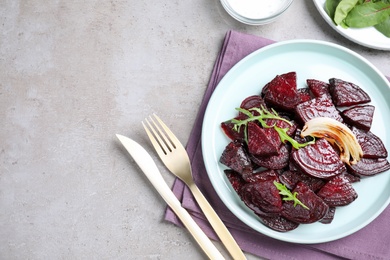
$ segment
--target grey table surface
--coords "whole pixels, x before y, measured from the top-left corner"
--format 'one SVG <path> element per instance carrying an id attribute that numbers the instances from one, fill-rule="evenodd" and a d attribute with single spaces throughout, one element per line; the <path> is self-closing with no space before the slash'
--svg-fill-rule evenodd
<path id="1" fill-rule="evenodd" d="M 38 1 L 2 0 L 0 4 L 0 120 L 0 259 L 203 259 L 204 255 L 187 231 L 164 221 L 165 204 L 130 158 L 126 156 L 115 137 L 115 133 L 121 133 L 131 137 L 152 151 L 140 123 L 149 114 L 156 111 L 175 131 L 183 144 L 187 141 L 225 33 L 231 29 L 280 41 L 292 39 L 314 39 L 332 42 L 348 47 L 365 57 L 386 75 L 390 75 L 390 52 L 369 49 L 348 40 L 331 28 L 318 13 L 312 1 L 296 0 L 285 14 L 275 22 L 262 26 L 250 26 L 239 23 L 226 13 L 218 0 L 174 1 L 113 1 Z M 174 179 L 153 154 L 168 184 L 172 185 Z M 218 249 L 223 247 L 216 241 Z M 248 259 L 256 259 L 248 254 Z"/>

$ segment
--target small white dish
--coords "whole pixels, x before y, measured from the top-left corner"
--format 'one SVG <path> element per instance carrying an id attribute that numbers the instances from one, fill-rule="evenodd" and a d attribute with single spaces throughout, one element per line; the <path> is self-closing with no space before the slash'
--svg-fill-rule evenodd
<path id="1" fill-rule="evenodd" d="M 325 0 L 314 0 L 314 3 L 319 12 L 324 19 L 332 28 L 345 37 L 350 40 L 361 45 L 369 48 L 381 50 L 390 51 L 390 39 L 378 31 L 374 27 L 362 28 L 344 28 L 335 24 L 326 12 L 324 8 Z"/>
<path id="2" fill-rule="evenodd" d="M 273 22 L 275 20 L 286 11 L 293 1 L 293 0 L 234 0 L 221 0 L 222 5 L 226 11 L 228 13 L 234 18 L 239 21 L 246 24 L 253 25 L 261 25 Z"/>

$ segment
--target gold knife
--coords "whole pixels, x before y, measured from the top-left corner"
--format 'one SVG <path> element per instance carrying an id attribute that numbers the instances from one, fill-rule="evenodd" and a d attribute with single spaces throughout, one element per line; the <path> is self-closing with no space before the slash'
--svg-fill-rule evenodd
<path id="1" fill-rule="evenodd" d="M 166 202 L 171 209 L 172 209 L 192 235 L 196 241 L 210 259 L 225 259 L 222 255 L 211 241 L 201 229 L 185 209 L 181 205 L 179 201 L 165 182 L 160 172 L 152 158 L 143 147 L 131 139 L 122 135 L 116 134 L 117 137 L 141 169 L 158 192 Z"/>

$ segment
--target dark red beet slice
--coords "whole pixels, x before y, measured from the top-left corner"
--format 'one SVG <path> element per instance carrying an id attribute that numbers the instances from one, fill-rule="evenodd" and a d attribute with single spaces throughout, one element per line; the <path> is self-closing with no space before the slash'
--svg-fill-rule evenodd
<path id="1" fill-rule="evenodd" d="M 340 159 L 338 154 L 328 142 L 324 139 L 318 139 L 313 145 L 309 145 L 297 150 L 293 150 L 291 159 L 292 159 L 295 165 L 305 173 L 317 178 L 328 179 L 341 173 L 346 170 L 344 163 Z"/>
<path id="2" fill-rule="evenodd" d="M 221 127 L 226 136 L 230 138 L 232 141 L 237 140 L 241 142 L 244 142 L 245 140 L 245 127 L 240 127 L 238 132 L 234 129 L 234 125 L 230 120 L 226 121 L 221 123 Z M 248 117 L 242 114 L 241 114 L 238 116 L 234 118 L 238 120 L 243 120 L 247 118 Z"/>
<path id="3" fill-rule="evenodd" d="M 271 217 L 269 217 L 259 216 L 263 224 L 272 229 L 279 232 L 287 232 L 296 229 L 299 225 L 298 223 L 294 222 L 291 221 L 281 216 Z"/>
<path id="4" fill-rule="evenodd" d="M 330 84 L 329 90 L 332 97 L 333 103 L 337 106 L 349 106 L 361 104 L 370 102 L 371 100 L 368 94 L 356 84 L 339 79 L 332 78 L 328 80 Z"/>
<path id="5" fill-rule="evenodd" d="M 268 89 L 270 85 L 270 83 L 268 83 L 262 88 L 261 93 L 261 97 L 264 98 L 266 93 L 267 93 Z"/>
<path id="6" fill-rule="evenodd" d="M 369 158 L 362 158 L 357 164 L 351 165 L 347 165 L 348 169 L 349 172 L 356 175 L 361 176 L 372 176 L 386 171 L 390 169 L 390 164 L 387 160 L 386 158 L 371 159 Z"/>
<path id="7" fill-rule="evenodd" d="M 273 127 L 269 128 L 264 128 L 264 131 L 265 133 L 269 138 L 273 144 L 277 147 L 278 147 L 278 154 L 280 149 L 279 149 L 282 144 L 282 142 L 278 133 Z"/>
<path id="8" fill-rule="evenodd" d="M 240 174 L 230 169 L 227 169 L 223 171 L 226 175 L 233 188 L 236 192 L 238 192 L 246 182 L 244 180 Z"/>
<path id="9" fill-rule="evenodd" d="M 294 201 L 285 201 L 283 204 L 282 216 L 292 221 L 297 223 L 304 224 L 313 223 L 323 218 L 327 213 L 330 207 L 319 197 L 305 184 L 303 182 L 299 182 L 296 186 L 296 188 L 292 191 L 293 195 L 297 191 L 297 198 L 305 205 L 310 209 L 307 209 L 298 204 L 299 205 L 294 206 Z"/>
<path id="10" fill-rule="evenodd" d="M 276 108 L 282 110 L 288 111 L 294 108 L 299 103 L 299 98 L 297 94 L 297 90 L 296 81 L 293 80 L 294 76 L 290 76 L 296 73 L 294 73 L 285 78 L 281 75 L 278 75 L 269 83 L 265 92 L 264 99 L 267 104 Z"/>
<path id="11" fill-rule="evenodd" d="M 312 98 L 309 91 L 309 88 L 299 88 L 298 90 L 297 88 L 297 93 L 299 98 L 299 102 L 297 103 L 301 103 L 311 100 Z"/>
<path id="12" fill-rule="evenodd" d="M 325 82 L 314 79 L 307 79 L 306 81 L 308 86 L 314 97 L 318 98 L 319 97 L 325 94 L 331 101 L 332 98 L 329 92 L 329 84 Z"/>
<path id="13" fill-rule="evenodd" d="M 280 138 L 278 142 L 273 135 L 272 136 L 269 130 L 261 128 L 260 126 L 253 122 L 249 122 L 247 127 L 248 145 L 248 149 L 249 153 L 256 155 L 262 156 L 266 156 L 277 155 L 279 151 L 279 147 L 281 143 Z M 275 136 L 278 138 L 280 136 Z"/>
<path id="14" fill-rule="evenodd" d="M 293 86 L 296 86 L 297 84 L 296 82 L 297 76 L 296 72 L 289 72 L 287 73 L 279 75 L 284 78 L 288 83 L 289 84 Z"/>
<path id="15" fill-rule="evenodd" d="M 280 146 L 279 154 L 278 155 L 270 156 L 258 156 L 251 154 L 249 156 L 253 163 L 254 163 L 259 166 L 269 169 L 273 169 L 277 170 L 282 169 L 288 166 L 289 160 L 289 154 L 290 152 L 288 147 L 287 144 Z"/>
<path id="16" fill-rule="evenodd" d="M 267 180 L 270 178 L 280 177 L 279 176 L 279 174 L 274 170 L 264 170 L 262 171 L 261 171 L 254 173 L 250 176 L 249 176 L 244 180 L 247 182 L 255 182 L 259 180 Z"/>
<path id="17" fill-rule="evenodd" d="M 346 123 L 348 124 L 364 130 L 369 131 L 371 127 L 372 122 L 375 109 L 375 107 L 371 105 L 364 105 L 360 106 L 357 106 L 347 109 L 340 113 Z"/>
<path id="18" fill-rule="evenodd" d="M 229 120 L 227 121 L 221 123 L 221 127 L 225 134 L 232 140 L 238 140 L 242 142 L 246 141 L 245 140 L 245 127 L 243 126 L 239 128 L 239 132 L 234 129 L 234 124 Z M 248 97 L 243 100 L 240 106 L 240 108 L 247 109 L 245 110 L 249 110 L 252 108 L 260 108 L 263 106 L 266 110 L 266 106 L 264 101 L 261 97 L 257 95 L 253 95 Z M 244 120 L 248 118 L 246 115 L 240 112 L 234 119 L 240 120 Z M 251 111 L 253 115 L 257 115 L 259 114 L 255 111 Z"/>
<path id="19" fill-rule="evenodd" d="M 327 117 L 335 119 L 341 122 L 343 121 L 338 111 L 330 99 L 327 98 L 326 95 L 323 95 L 318 98 L 315 98 L 311 100 L 297 105 L 295 111 L 297 115 L 301 122 L 305 123 L 311 119 L 317 117 Z"/>
<path id="20" fill-rule="evenodd" d="M 344 206 L 349 204 L 353 202 L 358 196 L 358 195 L 352 185 L 347 178 L 343 175 L 338 175 L 327 182 L 320 190 L 317 194 L 320 197 L 331 207 Z"/>
<path id="21" fill-rule="evenodd" d="M 267 107 L 263 99 L 258 95 L 254 95 L 248 97 L 243 100 L 240 106 L 240 108 L 247 109 L 245 110 L 249 110 L 252 108 L 260 108 L 264 107 L 266 109 Z M 258 115 L 258 113 L 254 111 L 250 111 L 255 115 Z"/>
<path id="22" fill-rule="evenodd" d="M 280 196 L 279 191 L 274 184 L 274 181 L 278 181 L 278 176 L 267 176 L 266 178 L 258 179 L 257 181 L 245 184 L 239 191 L 239 195 L 243 202 L 252 210 L 258 215 L 267 217 L 272 216 L 278 216 L 282 209 L 282 201 Z"/>
<path id="23" fill-rule="evenodd" d="M 346 177 L 344 178 L 347 178 L 351 184 L 352 183 L 360 182 L 361 178 L 360 176 L 355 175 L 351 174 L 347 171 L 342 174 Z"/>
<path id="24" fill-rule="evenodd" d="M 366 132 L 355 127 L 352 127 L 352 131 L 355 135 L 363 151 L 363 158 L 387 158 L 388 154 L 388 153 L 381 139 L 370 131 Z"/>
<path id="25" fill-rule="evenodd" d="M 299 171 L 295 171 L 289 170 L 284 172 L 279 176 L 280 182 L 284 184 L 285 186 L 291 190 L 295 188 L 296 184 L 299 182 L 303 182 L 309 186 L 309 188 L 315 192 L 319 190 L 325 183 L 327 182 L 323 179 L 316 178 L 306 174 Z"/>
<path id="26" fill-rule="evenodd" d="M 244 149 L 241 143 L 234 141 L 236 142 L 230 142 L 225 148 L 220 158 L 220 162 L 235 171 L 243 175 L 251 174 L 252 172 L 252 165 L 247 153 Z"/>
<path id="27" fill-rule="evenodd" d="M 334 207 L 329 207 L 329 209 L 326 215 L 320 220 L 319 221 L 320 223 L 325 224 L 329 224 L 333 221 L 335 214 L 336 208 Z"/>

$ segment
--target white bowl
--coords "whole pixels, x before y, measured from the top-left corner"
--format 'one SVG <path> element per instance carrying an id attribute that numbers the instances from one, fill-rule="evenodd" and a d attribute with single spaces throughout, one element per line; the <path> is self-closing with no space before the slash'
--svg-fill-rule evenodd
<path id="1" fill-rule="evenodd" d="M 287 10 L 291 4 L 292 4 L 293 0 L 221 0 L 222 5 L 226 11 L 228 13 L 234 18 L 239 21 L 246 24 L 253 25 L 261 25 L 273 22 L 275 20 Z"/>

